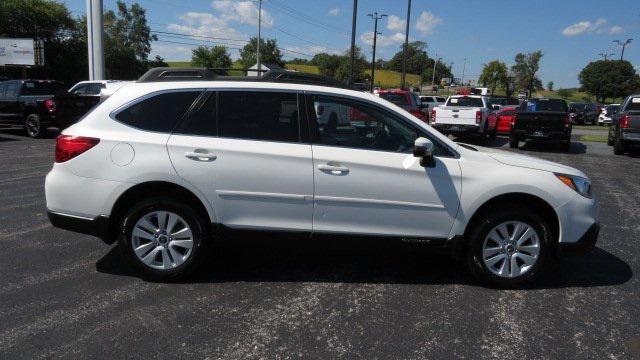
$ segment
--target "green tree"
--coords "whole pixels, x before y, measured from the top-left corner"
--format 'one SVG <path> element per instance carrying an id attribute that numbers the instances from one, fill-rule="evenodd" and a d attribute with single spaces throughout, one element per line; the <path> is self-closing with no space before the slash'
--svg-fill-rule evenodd
<path id="1" fill-rule="evenodd" d="M 514 74 L 516 83 L 519 88 L 527 90 L 527 95 L 531 96 L 536 89 L 542 89 L 542 82 L 537 76 L 537 72 L 539 71 L 540 61 L 544 54 L 539 50 L 534 52 L 525 54 L 523 53 L 518 53 L 515 57 L 515 64 L 511 67 Z"/>
<path id="2" fill-rule="evenodd" d="M 278 65 L 284 67 L 285 64 L 282 58 L 282 54 L 277 45 L 277 39 L 269 39 L 265 40 L 261 38 L 260 43 L 260 47 L 261 63 L 269 63 Z M 253 37 L 240 51 L 240 60 L 239 60 L 243 67 L 248 68 L 256 64 L 257 60 L 256 56 L 257 50 L 257 37 Z"/>
<path id="3" fill-rule="evenodd" d="M 210 48 L 206 46 L 200 46 L 192 50 L 192 54 L 191 65 L 196 67 L 217 68 L 230 68 L 232 65 L 232 60 L 225 46 L 215 46 Z"/>
<path id="4" fill-rule="evenodd" d="M 325 76 L 334 77 L 337 70 L 340 64 L 340 57 L 339 55 L 323 53 L 318 53 L 311 59 L 311 64 L 317 66 L 321 74 Z"/>
<path id="5" fill-rule="evenodd" d="M 449 68 L 444 63 L 439 61 L 436 65 L 435 70 L 435 80 L 433 77 L 433 71 L 434 59 L 427 59 L 427 65 L 428 65 L 421 75 L 421 79 L 423 83 L 428 83 L 430 84 L 433 78 L 435 85 L 440 84 L 442 78 L 453 78 Z"/>
<path id="6" fill-rule="evenodd" d="M 547 90 L 552 91 L 553 91 L 554 86 L 554 82 L 553 81 L 549 81 L 547 84 Z"/>
<path id="7" fill-rule="evenodd" d="M 508 72 L 506 64 L 503 63 L 497 60 L 494 60 L 484 65 L 483 69 L 478 81 L 480 83 L 484 86 L 489 88 L 494 95 L 496 88 L 501 88 L 505 89 L 507 86 L 507 78 Z"/>
<path id="8" fill-rule="evenodd" d="M 561 97 L 563 99 L 567 99 L 572 97 L 574 93 L 574 90 L 564 88 L 566 89 L 558 89 L 557 91 L 557 95 Z"/>
<path id="9" fill-rule="evenodd" d="M 406 72 L 412 74 L 421 74 L 430 67 L 433 68 L 433 60 L 429 65 L 429 58 L 426 51 L 427 43 L 420 41 L 416 41 L 407 43 Z M 400 72 L 402 69 L 403 45 L 400 45 L 400 50 L 387 62 L 386 68 L 392 70 Z"/>
<path id="10" fill-rule="evenodd" d="M 355 56 L 353 76 L 353 82 L 362 82 L 366 80 L 365 70 L 369 65 L 365 57 L 360 48 L 356 46 L 355 49 Z M 347 50 L 343 55 L 339 57 L 338 67 L 337 68 L 334 77 L 339 80 L 347 82 L 349 77 L 349 72 L 351 67 L 350 50 Z"/>
<path id="11" fill-rule="evenodd" d="M 627 61 L 613 60 L 599 60 L 588 64 L 579 74 L 579 79 L 583 89 L 603 103 L 608 98 L 624 97 L 635 91 L 640 89 L 640 78 L 631 63 Z"/>

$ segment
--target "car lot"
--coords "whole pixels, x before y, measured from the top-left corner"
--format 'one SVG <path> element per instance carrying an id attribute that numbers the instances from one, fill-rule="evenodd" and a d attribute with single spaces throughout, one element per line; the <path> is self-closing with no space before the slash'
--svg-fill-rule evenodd
<path id="1" fill-rule="evenodd" d="M 527 145 L 519 151 L 576 167 L 590 176 L 601 207 L 602 231 L 597 249 L 584 258 L 569 259 L 555 265 L 532 289 L 500 291 L 479 287 L 448 257 L 426 254 L 418 249 L 343 246 L 292 248 L 273 247 L 269 244 L 254 248 L 234 249 L 215 256 L 188 283 L 168 284 L 147 283 L 132 276 L 119 259 L 117 249 L 92 238 L 52 228 L 47 220 L 43 191 L 44 176 L 53 163 L 53 139 L 32 140 L 14 133 L 0 133 L 0 154 L 4 165 L 0 170 L 0 199 L 5 210 L 0 213 L 0 237 L 3 259 L 0 263 L 0 358 L 75 357 L 135 357 L 140 356 L 212 358 L 376 358 L 516 358 L 632 358 L 640 355 L 640 287 L 635 273 L 640 271 L 640 192 L 638 156 L 615 156 L 605 143 L 574 142 L 568 154 L 552 147 Z M 508 149 L 506 138 L 496 139 L 491 145 Z"/>

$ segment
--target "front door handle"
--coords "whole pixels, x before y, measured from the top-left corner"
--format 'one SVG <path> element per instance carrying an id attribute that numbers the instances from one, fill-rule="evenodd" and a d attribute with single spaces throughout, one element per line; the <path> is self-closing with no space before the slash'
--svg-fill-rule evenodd
<path id="1" fill-rule="evenodd" d="M 341 175 L 348 174 L 349 172 L 349 168 L 337 165 L 327 164 L 322 164 L 318 165 L 318 170 L 325 172 L 335 175 Z"/>
<path id="2" fill-rule="evenodd" d="M 213 161 L 217 159 L 217 155 L 208 152 L 196 150 L 197 151 L 190 152 L 186 152 L 184 153 L 185 157 L 186 157 L 192 160 L 199 161 L 209 162 Z"/>

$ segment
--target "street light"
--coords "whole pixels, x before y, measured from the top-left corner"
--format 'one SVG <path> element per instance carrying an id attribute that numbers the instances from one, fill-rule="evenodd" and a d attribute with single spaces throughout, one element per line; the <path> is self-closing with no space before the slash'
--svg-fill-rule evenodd
<path id="1" fill-rule="evenodd" d="M 624 52 L 627 45 L 631 43 L 633 39 L 631 38 L 630 38 L 623 42 L 619 40 L 612 41 L 622 47 L 621 57 L 620 60 L 622 61 L 624 56 Z"/>

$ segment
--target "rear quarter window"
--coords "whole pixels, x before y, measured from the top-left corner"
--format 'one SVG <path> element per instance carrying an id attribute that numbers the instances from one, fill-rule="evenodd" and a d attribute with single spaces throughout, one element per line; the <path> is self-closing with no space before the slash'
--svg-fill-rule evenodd
<path id="1" fill-rule="evenodd" d="M 201 91 L 174 91 L 153 95 L 140 101 L 136 102 L 115 114 L 115 119 L 127 125 L 144 130 L 158 132 L 171 132 L 182 117 L 199 95 Z"/>

